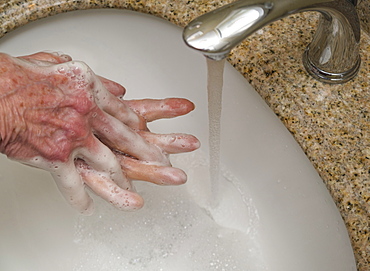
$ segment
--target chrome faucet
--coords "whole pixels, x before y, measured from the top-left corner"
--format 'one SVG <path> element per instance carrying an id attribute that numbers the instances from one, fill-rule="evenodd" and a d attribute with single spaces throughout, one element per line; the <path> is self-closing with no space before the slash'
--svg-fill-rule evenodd
<path id="1" fill-rule="evenodd" d="M 198 17 L 188 24 L 183 31 L 183 39 L 188 46 L 202 52 L 205 56 L 215 60 L 220 60 L 227 57 L 231 50 L 251 34 L 268 24 L 291 14 L 306 11 L 317 11 L 321 13 L 317 30 L 312 41 L 306 49 L 303 55 L 303 63 L 308 73 L 320 81 L 328 83 L 343 83 L 355 77 L 360 67 L 359 45 L 360 39 L 360 24 L 356 9 L 357 0 L 243 0 L 239 0 Z"/>

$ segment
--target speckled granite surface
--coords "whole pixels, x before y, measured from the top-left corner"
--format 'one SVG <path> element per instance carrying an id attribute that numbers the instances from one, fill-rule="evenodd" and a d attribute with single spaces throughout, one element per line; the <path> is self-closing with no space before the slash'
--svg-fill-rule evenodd
<path id="1" fill-rule="evenodd" d="M 255 34 L 235 49 L 230 56 L 229 60 L 249 81 L 265 100 L 295 137 L 323 179 L 335 201 L 347 226 L 355 253 L 359 271 L 370 271 L 370 85 L 370 38 L 364 32 L 361 44 L 362 66 L 359 76 L 355 80 L 342 85 L 333 86 L 320 83 L 309 77 L 302 66 L 301 55 L 306 45 L 310 42 L 317 20 L 317 13 L 307 13 L 291 16 L 274 23 Z M 30 21 L 71 10 L 95 8 L 124 8 L 152 14 L 182 26 L 186 25 L 190 20 L 202 13 L 233 1 L 205 0 L 46 0 L 0 0 L 0 36 Z M 364 14 L 370 13 L 366 8 L 369 1 L 364 0 L 361 7 Z M 362 24 L 369 25 L 365 14 Z"/>
<path id="2" fill-rule="evenodd" d="M 358 5 L 357 8 L 361 22 L 362 28 L 364 30 L 368 33 L 366 34 L 370 34 L 370 0 L 360 0 Z"/>

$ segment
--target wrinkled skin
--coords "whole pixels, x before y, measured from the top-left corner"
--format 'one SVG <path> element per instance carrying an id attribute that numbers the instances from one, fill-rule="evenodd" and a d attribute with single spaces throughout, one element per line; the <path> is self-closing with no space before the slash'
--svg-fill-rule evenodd
<path id="1" fill-rule="evenodd" d="M 50 172 L 62 194 L 70 204 L 84 214 L 91 214 L 93 210 L 92 200 L 85 190 L 86 186 L 116 207 L 123 210 L 134 210 L 142 207 L 144 201 L 135 191 L 131 180 L 141 180 L 163 185 L 183 184 L 186 180 L 186 175 L 182 170 L 171 167 L 167 154 L 193 151 L 199 147 L 199 141 L 193 136 L 185 134 L 175 134 L 161 135 L 150 132 L 146 123 L 163 118 L 170 118 L 186 114 L 194 109 L 194 105 L 186 99 L 174 98 L 159 100 L 146 99 L 125 101 L 122 97 L 126 90 L 119 84 L 98 76 L 83 62 L 73 61 L 69 56 L 56 53 L 39 52 L 33 55 L 15 58 L 5 54 L 0 54 L 0 151 L 12 159 Z"/>

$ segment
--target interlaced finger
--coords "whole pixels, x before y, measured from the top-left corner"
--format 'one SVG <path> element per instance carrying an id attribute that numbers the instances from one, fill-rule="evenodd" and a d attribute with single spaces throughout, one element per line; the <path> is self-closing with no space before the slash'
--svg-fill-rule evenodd
<path id="1" fill-rule="evenodd" d="M 152 99 L 132 100 L 128 100 L 123 102 L 129 106 L 129 107 L 143 117 L 144 117 L 147 122 L 149 122 L 160 119 L 167 118 L 172 118 L 184 115 L 192 111 L 195 107 L 193 103 L 186 99 L 180 98 L 168 98 L 166 99 Z"/>
<path id="2" fill-rule="evenodd" d="M 121 85 L 115 82 L 103 77 L 99 76 L 97 76 L 107 90 L 115 96 L 118 97 L 122 97 L 126 93 L 126 89 Z"/>
<path id="3" fill-rule="evenodd" d="M 135 192 L 123 189 L 108 177 L 100 174 L 86 165 L 82 161 L 78 161 L 76 164 L 78 170 L 85 183 L 90 187 L 92 191 L 105 200 L 110 203 L 117 208 L 121 210 L 128 211 L 133 211 L 139 209 L 143 206 L 144 202 L 142 198 Z"/>
<path id="4" fill-rule="evenodd" d="M 136 160 L 129 157 L 123 155 L 117 154 L 120 163 L 123 170 L 130 179 L 136 180 L 140 180 L 149 182 L 160 185 L 178 185 L 186 183 L 187 178 L 186 174 L 182 170 L 177 168 L 154 165 L 150 163 L 143 161 Z"/>
<path id="5" fill-rule="evenodd" d="M 84 184 L 79 174 L 76 169 L 73 160 L 59 165 L 51 171 L 52 176 L 56 183 L 59 190 L 66 200 L 76 209 L 83 214 L 88 215 L 92 214 L 94 210 L 93 203 L 92 199 L 85 190 Z"/>
<path id="6" fill-rule="evenodd" d="M 94 144 L 89 147 L 85 147 L 81 148 L 76 151 L 75 157 L 82 159 L 86 163 L 93 169 L 98 172 L 102 177 L 105 176 L 105 178 L 110 179 L 123 189 L 128 190 L 132 189 L 131 183 L 129 181 L 126 177 L 122 172 L 120 165 L 115 156 L 110 149 L 95 138 L 93 138 Z"/>
<path id="7" fill-rule="evenodd" d="M 155 145 L 162 149 L 165 153 L 170 154 L 189 152 L 196 150 L 200 147 L 200 142 L 195 136 L 187 134 L 180 133 L 164 134 L 157 134 L 149 132 L 142 131 L 137 132 L 150 143 Z"/>
<path id="8" fill-rule="evenodd" d="M 122 102 L 122 100 L 118 98 L 109 92 L 99 92 L 97 98 L 97 103 L 101 109 L 115 118 L 119 120 L 126 125 L 132 129 L 137 130 L 147 130 L 146 122 L 144 118 L 133 111 L 129 106 Z"/>
<path id="9" fill-rule="evenodd" d="M 118 150 L 124 153 L 144 161 L 154 161 L 162 165 L 169 165 L 169 161 L 166 155 L 162 152 L 160 148 L 152 144 L 150 144 L 141 136 L 136 132 L 115 118 L 99 110 L 98 109 L 92 123 L 94 132 L 100 140 L 112 149 Z"/>

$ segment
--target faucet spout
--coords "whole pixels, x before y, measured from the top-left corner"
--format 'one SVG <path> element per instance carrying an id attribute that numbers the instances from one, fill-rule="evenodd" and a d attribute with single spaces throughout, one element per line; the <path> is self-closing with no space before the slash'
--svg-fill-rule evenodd
<path id="1" fill-rule="evenodd" d="M 353 78 L 358 72 L 360 65 L 359 49 L 360 35 L 360 24 L 355 6 L 357 2 L 356 0 L 267 0 L 239 0 L 203 15 L 195 19 L 186 26 L 183 32 L 183 39 L 188 46 L 203 53 L 207 57 L 216 60 L 220 60 L 227 57 L 231 50 L 251 34 L 272 22 L 295 13 L 307 11 L 317 11 L 321 13 L 318 28 L 312 41 L 303 54 L 303 63 L 306 69 L 314 78 L 327 83 L 343 83 Z"/>

